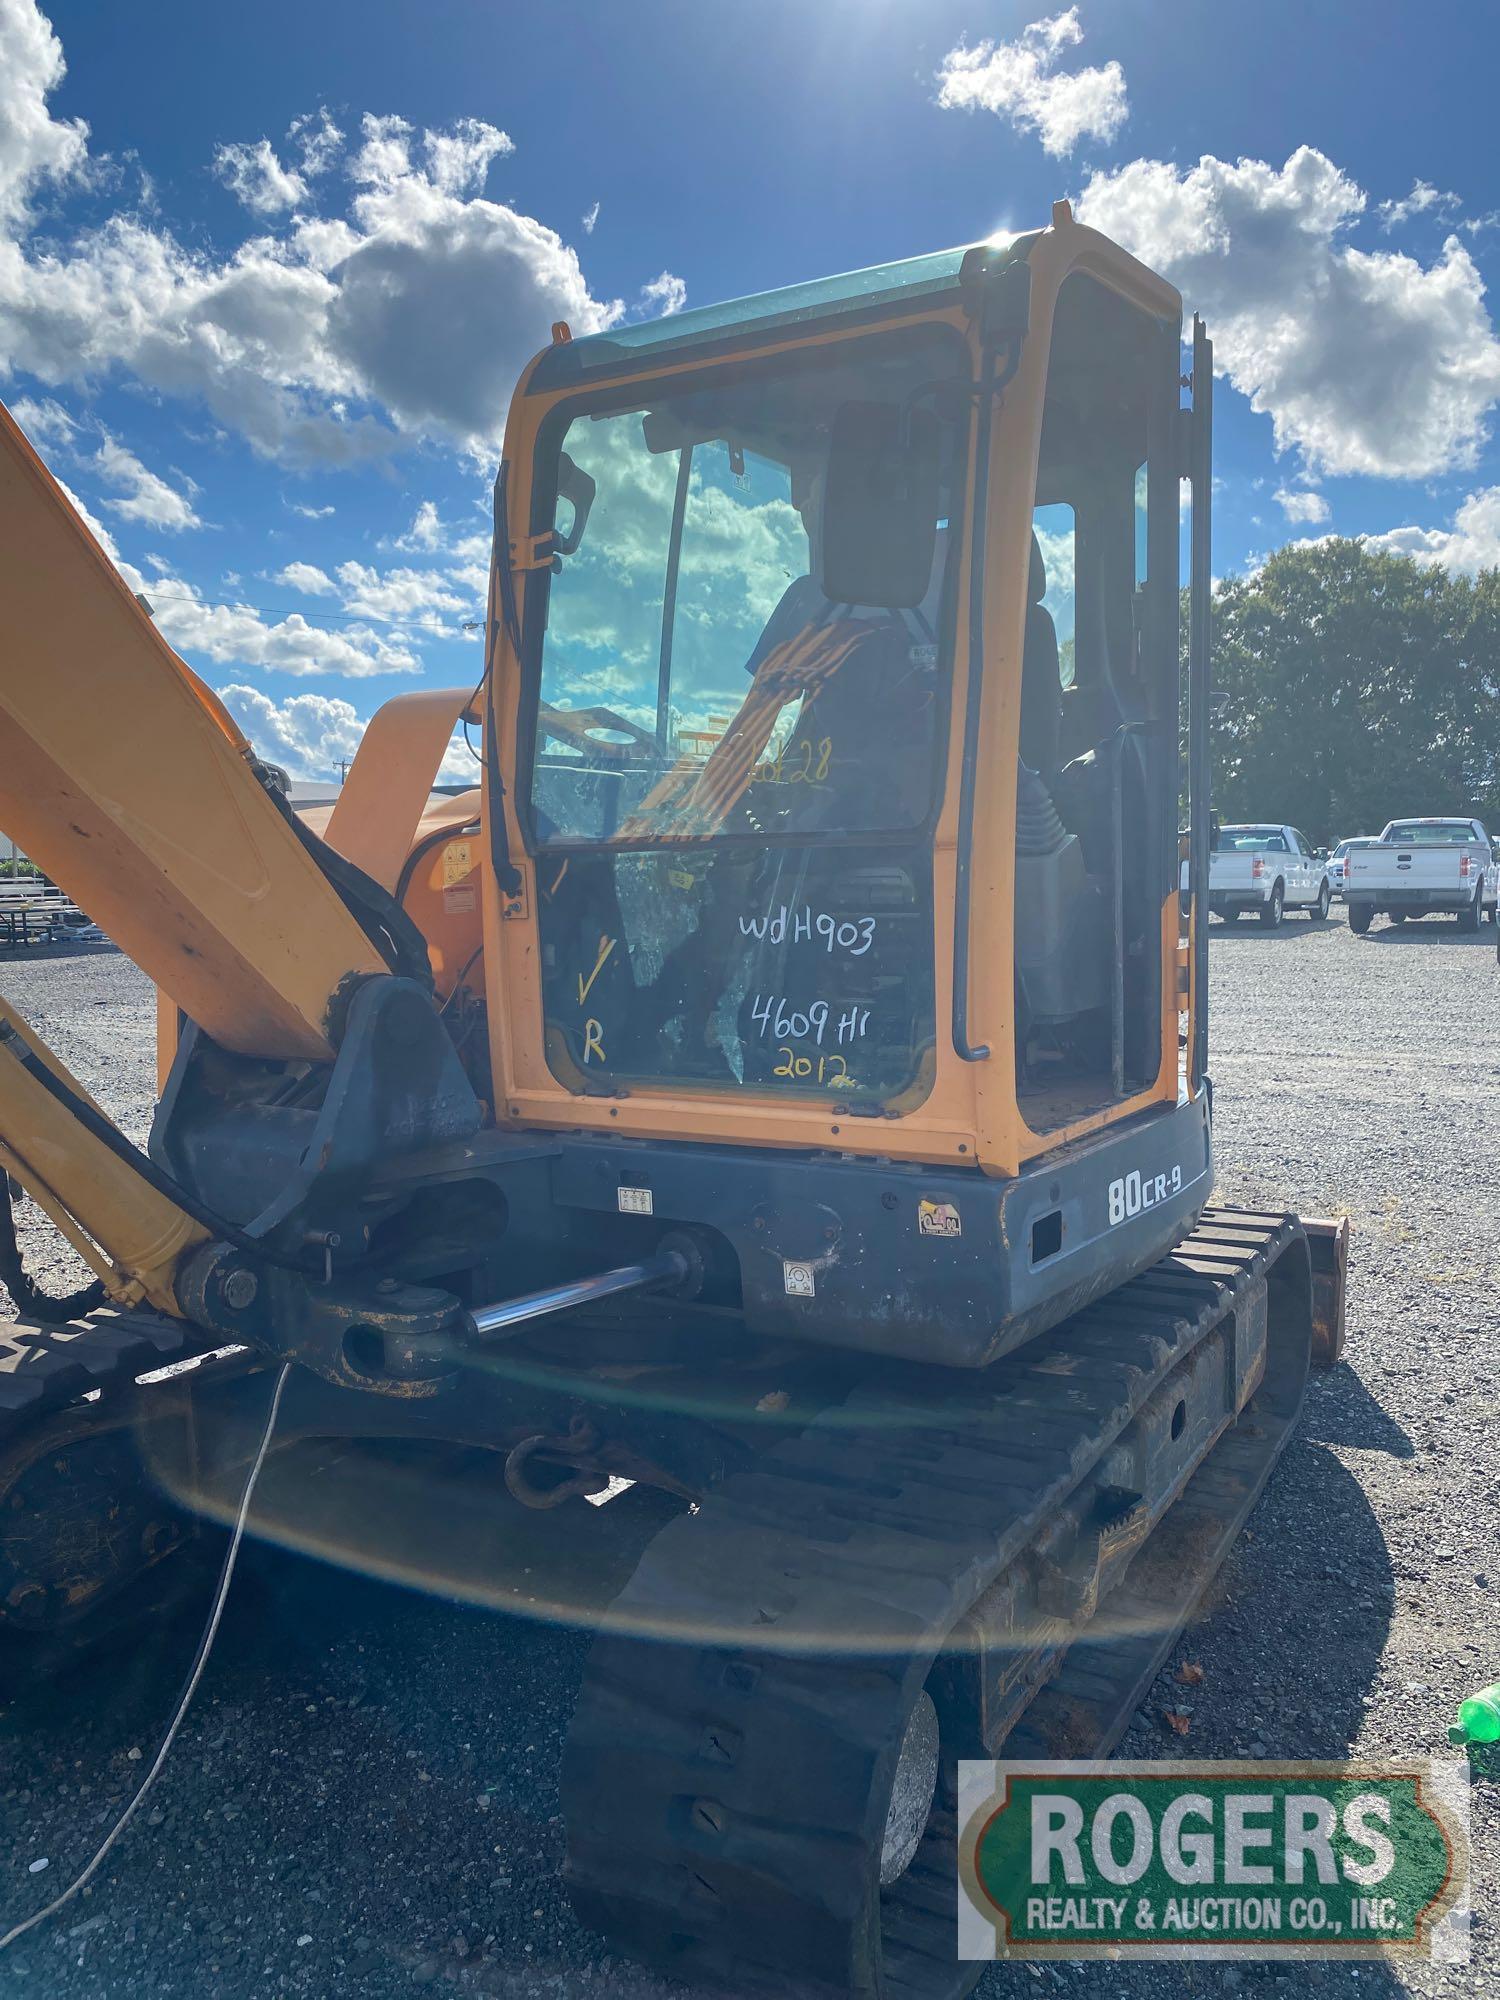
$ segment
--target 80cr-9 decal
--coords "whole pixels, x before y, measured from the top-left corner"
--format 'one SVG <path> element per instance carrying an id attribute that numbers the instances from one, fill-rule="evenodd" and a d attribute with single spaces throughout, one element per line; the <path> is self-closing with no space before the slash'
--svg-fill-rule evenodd
<path id="1" fill-rule="evenodd" d="M 1167 1172 L 1145 1176 L 1135 1170 L 1110 1182 L 1108 1189 L 1108 1220 L 1111 1228 L 1159 1205 L 1180 1192 L 1184 1182 L 1181 1165 L 1175 1165 Z"/>

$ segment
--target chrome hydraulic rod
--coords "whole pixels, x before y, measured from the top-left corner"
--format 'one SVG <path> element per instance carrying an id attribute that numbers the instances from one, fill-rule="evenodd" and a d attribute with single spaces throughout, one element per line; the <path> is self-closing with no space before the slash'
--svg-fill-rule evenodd
<path id="1" fill-rule="evenodd" d="M 639 1263 L 618 1267 L 473 1310 L 469 1315 L 474 1335 L 482 1339 L 502 1337 L 526 1323 L 615 1295 L 679 1281 L 688 1274 L 688 1260 L 677 1250 L 664 1250 Z"/>

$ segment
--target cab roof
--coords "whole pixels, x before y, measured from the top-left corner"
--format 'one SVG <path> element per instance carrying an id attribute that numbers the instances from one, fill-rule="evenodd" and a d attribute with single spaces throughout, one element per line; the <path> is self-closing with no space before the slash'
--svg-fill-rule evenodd
<path id="1" fill-rule="evenodd" d="M 992 250 L 997 264 L 1025 257 L 1035 234 L 1004 242 L 991 239 L 749 296 L 554 344 L 538 358 L 527 385 L 529 391 L 553 391 L 602 375 L 628 374 L 652 367 L 680 349 L 723 345 L 741 348 L 813 320 L 847 319 L 851 323 L 901 310 L 922 311 L 947 296 L 959 298 L 962 266 L 972 250 Z"/>

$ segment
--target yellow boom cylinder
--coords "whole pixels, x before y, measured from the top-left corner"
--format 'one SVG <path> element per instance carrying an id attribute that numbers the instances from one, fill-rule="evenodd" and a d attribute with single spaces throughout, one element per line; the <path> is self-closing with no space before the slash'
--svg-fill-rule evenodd
<path id="1" fill-rule="evenodd" d="M 196 1022 L 228 1049 L 271 1058 L 329 1057 L 329 1002 L 346 978 L 388 969 L 251 770 L 242 741 L 217 703 L 167 645 L 4 408 L 0 409 L 0 825 Z"/>
<path id="2" fill-rule="evenodd" d="M 117 1156 L 56 1100 L 26 1065 L 28 1051 L 97 1111 L 98 1107 L 58 1059 L 5 1002 L 0 999 L 0 1166 L 21 1183 L 105 1281 L 106 1288 L 120 1304 L 134 1304 L 145 1298 L 168 1313 L 179 1314 L 171 1279 L 183 1252 L 207 1238 L 206 1230 Z"/>

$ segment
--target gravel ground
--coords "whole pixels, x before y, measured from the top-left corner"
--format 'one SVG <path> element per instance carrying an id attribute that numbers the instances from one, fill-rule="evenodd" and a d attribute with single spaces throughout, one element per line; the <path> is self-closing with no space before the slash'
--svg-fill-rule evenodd
<path id="1" fill-rule="evenodd" d="M 1199 1622 L 1184 1639 L 1125 1741 L 1124 1754 L 1324 1756 L 1442 1751 L 1454 1703 L 1500 1670 L 1500 1380 L 1497 1376 L 1497 1246 L 1487 1165 L 1500 1155 L 1493 932 L 1465 939 L 1447 922 L 1378 929 L 1365 940 L 1291 919 L 1279 934 L 1215 930 L 1212 955 L 1220 1194 L 1230 1200 L 1354 1218 L 1347 1361 L 1313 1384 L 1301 1426 Z M 556 1789 L 560 1745 L 589 1642 L 582 1631 L 482 1612 L 257 1545 L 244 1563 L 198 1700 L 150 1803 L 87 1895 L 0 1960 L 0 1983 L 66 2000 L 98 1996 L 399 1995 L 424 1984 L 502 1996 L 689 1995 L 612 1958 L 574 1922 L 556 1875 L 563 1848 Z M 149 1760 L 195 1638 L 201 1608 L 0 1715 L 0 1928 L 58 1890 L 93 1849 Z M 1359 1995 L 1500 1993 L 1500 1926 L 1490 1888 L 1500 1864 L 1500 1784 L 1474 1785 L 1476 1911 L 1470 1968 L 1065 1965 L 992 1970 L 981 1990 L 990 1996 L 1051 1988 L 1112 2000 L 1261 1988 Z M 0 966 L 0 985 L 136 1137 L 150 1118 L 152 995 L 126 961 L 100 954 Z M 599 1589 L 622 1572 L 644 1515 L 631 1494 L 599 1515 Z M 1165 1731 L 1166 1708 L 1190 1714 L 1185 1741 Z M 1184 1660 L 1203 1668 L 1191 1687 L 1175 1678 Z"/>

